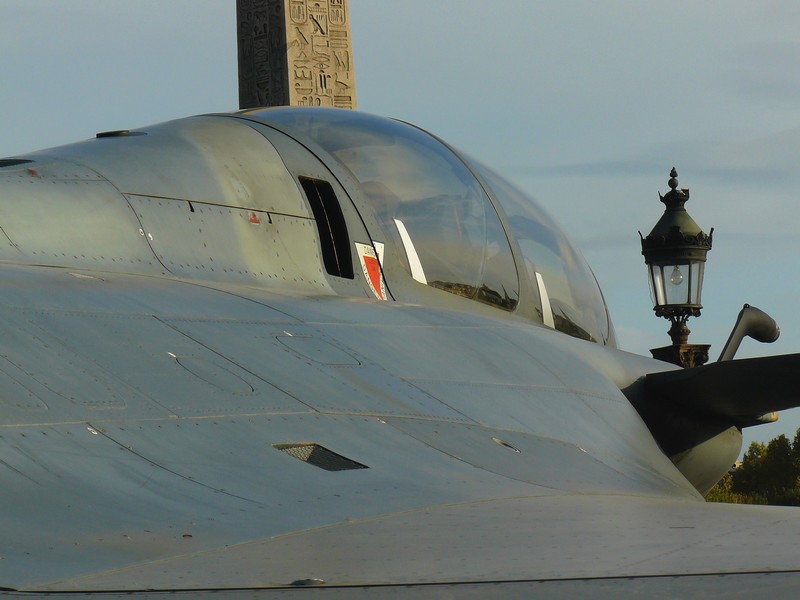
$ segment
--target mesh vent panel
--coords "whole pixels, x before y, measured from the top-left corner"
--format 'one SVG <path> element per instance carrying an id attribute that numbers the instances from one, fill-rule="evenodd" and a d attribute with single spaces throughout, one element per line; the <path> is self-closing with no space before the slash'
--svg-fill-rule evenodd
<path id="1" fill-rule="evenodd" d="M 328 471 L 335 471 L 361 469 L 365 469 L 369 467 L 345 457 L 315 443 L 296 443 L 294 444 L 275 444 L 273 447 L 302 461 Z"/>

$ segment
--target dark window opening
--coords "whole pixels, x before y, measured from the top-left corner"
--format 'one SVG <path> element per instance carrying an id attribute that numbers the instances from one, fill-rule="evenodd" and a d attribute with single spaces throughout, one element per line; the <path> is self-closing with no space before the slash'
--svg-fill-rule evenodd
<path id="1" fill-rule="evenodd" d="M 22 159 L 0 159 L 0 168 L 16 166 L 33 162 L 32 160 Z"/>
<path id="2" fill-rule="evenodd" d="M 337 198 L 331 184 L 322 180 L 300 177 L 299 180 L 311 206 L 313 215 L 318 229 L 324 266 L 329 274 L 343 278 L 354 279 L 354 273 L 349 240 L 345 220 Z"/>

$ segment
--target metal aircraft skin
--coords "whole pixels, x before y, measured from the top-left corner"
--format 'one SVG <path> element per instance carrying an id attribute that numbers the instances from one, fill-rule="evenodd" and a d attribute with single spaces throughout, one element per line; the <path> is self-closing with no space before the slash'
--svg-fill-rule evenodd
<path id="1" fill-rule="evenodd" d="M 104 133 L 84 142 L 0 161 L 0 589 L 0 596 L 25 597 L 55 593 L 161 596 L 169 592 L 223 597 L 610 597 L 636 593 L 654 597 L 789 596 L 800 586 L 800 562 L 794 549 L 800 527 L 797 509 L 705 504 L 702 496 L 727 470 L 741 448 L 741 430 L 770 412 L 798 404 L 789 385 L 798 355 L 717 363 L 689 371 L 618 350 L 601 292 L 579 253 L 540 207 L 494 172 L 412 125 L 355 112 L 331 109 L 283 108 L 198 116 L 136 130 Z"/>

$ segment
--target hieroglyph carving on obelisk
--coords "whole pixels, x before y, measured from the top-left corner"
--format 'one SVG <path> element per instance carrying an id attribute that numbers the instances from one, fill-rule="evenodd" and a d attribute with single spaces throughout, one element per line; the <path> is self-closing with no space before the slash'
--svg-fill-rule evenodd
<path id="1" fill-rule="evenodd" d="M 237 19 L 239 43 L 239 83 L 241 108 L 287 105 L 302 106 L 325 106 L 355 109 L 357 105 L 351 36 L 349 23 L 348 0 L 237 0 Z"/>

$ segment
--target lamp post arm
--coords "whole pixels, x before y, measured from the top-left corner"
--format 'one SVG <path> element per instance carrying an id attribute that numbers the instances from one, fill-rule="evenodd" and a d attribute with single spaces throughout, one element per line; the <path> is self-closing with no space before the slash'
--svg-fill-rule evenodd
<path id="1" fill-rule="evenodd" d="M 732 360 L 744 337 L 748 336 L 762 343 L 772 343 L 778 339 L 780 330 L 776 322 L 766 313 L 755 307 L 745 304 L 739 314 L 735 325 L 717 362 Z"/>

